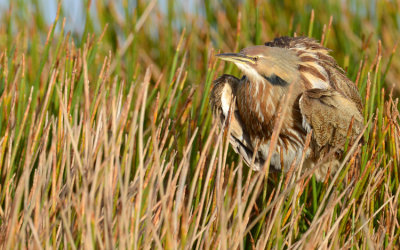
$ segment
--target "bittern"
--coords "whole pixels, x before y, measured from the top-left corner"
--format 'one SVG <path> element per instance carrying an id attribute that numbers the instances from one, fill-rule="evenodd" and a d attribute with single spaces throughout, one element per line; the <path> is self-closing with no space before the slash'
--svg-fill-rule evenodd
<path id="1" fill-rule="evenodd" d="M 240 79 L 230 75 L 223 75 L 214 81 L 211 93 L 210 100 L 214 116 L 221 126 L 225 126 L 227 118 L 230 117 L 230 130 L 229 140 L 235 151 L 241 155 L 246 163 L 254 170 L 260 170 L 267 159 L 275 122 L 278 116 L 279 105 L 287 104 L 288 112 L 280 118 L 282 123 L 276 145 L 272 151 L 270 162 L 270 169 L 280 171 L 286 171 L 294 164 L 299 164 L 304 151 L 303 171 L 319 165 L 314 173 L 318 181 L 324 180 L 328 173 L 335 173 L 343 153 L 346 142 L 352 144 L 363 130 L 362 102 L 359 93 L 354 83 L 346 77 L 346 73 L 329 54 L 329 50 L 318 43 L 313 39 L 305 37 L 280 37 L 262 45 L 245 48 L 238 53 L 225 53 L 216 55 L 223 60 L 233 62 L 245 75 Z M 307 133 L 311 133 L 311 139 L 309 147 L 305 146 Z"/>

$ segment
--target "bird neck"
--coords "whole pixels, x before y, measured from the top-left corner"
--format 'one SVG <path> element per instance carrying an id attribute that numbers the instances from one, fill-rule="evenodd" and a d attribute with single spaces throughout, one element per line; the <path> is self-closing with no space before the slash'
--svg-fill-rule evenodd
<path id="1" fill-rule="evenodd" d="M 257 71 L 257 70 L 250 66 L 246 64 L 237 63 L 238 68 L 243 72 L 250 81 L 251 83 L 260 82 L 264 82 L 265 80 Z"/>
<path id="2" fill-rule="evenodd" d="M 246 76 L 244 79 L 243 84 L 241 84 L 238 90 L 238 95 L 240 95 L 244 98 L 240 98 L 239 105 L 243 113 L 246 113 L 251 116 L 255 119 L 256 117 L 259 121 L 268 122 L 275 113 L 277 104 L 281 96 L 280 90 L 267 83 L 265 79 L 260 80 L 256 79 Z"/>

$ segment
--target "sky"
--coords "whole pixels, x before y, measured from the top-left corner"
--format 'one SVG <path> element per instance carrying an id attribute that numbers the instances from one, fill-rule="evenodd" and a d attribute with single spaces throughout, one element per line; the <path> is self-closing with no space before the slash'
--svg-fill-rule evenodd
<path id="1" fill-rule="evenodd" d="M 63 0 L 63 6 L 66 18 L 68 23 L 69 29 L 74 30 L 78 32 L 83 32 L 83 27 L 82 23 L 84 22 L 84 12 L 81 7 L 82 0 Z M 42 8 L 42 13 L 46 13 L 44 17 L 47 23 L 50 24 L 53 22 L 56 16 L 57 6 L 57 0 L 38 0 L 41 8 Z M 4 14 L 4 11 L 7 11 L 9 7 L 9 2 L 14 0 L 0 0 L 0 16 Z M 29 4 L 32 2 L 29 0 L 25 0 L 26 3 Z"/>
<path id="2" fill-rule="evenodd" d="M 63 8 L 66 20 L 65 31 L 73 31 L 79 34 L 83 33 L 85 18 L 84 19 L 85 12 L 82 7 L 83 3 L 83 0 L 63 0 Z M 47 23 L 52 24 L 56 16 L 57 6 L 58 0 L 38 0 L 42 13 L 46 13 L 44 17 Z M 190 12 L 195 12 L 199 2 L 199 0 L 176 0 L 176 2 L 180 2 L 185 9 Z M 16 0 L 0 0 L 0 17 L 8 10 L 10 1 L 18 1 Z M 167 0 L 157 0 L 161 10 L 167 10 Z M 20 1 L 26 2 L 26 4 L 30 4 L 32 0 L 17 0 Z M 137 0 L 129 0 L 130 3 L 135 3 Z M 121 0 L 112 0 L 120 3 L 123 1 Z M 92 4 L 91 8 L 95 8 L 95 4 Z M 106 1 L 110 0 L 103 0 Z M 122 13 L 122 6 L 121 11 Z"/>

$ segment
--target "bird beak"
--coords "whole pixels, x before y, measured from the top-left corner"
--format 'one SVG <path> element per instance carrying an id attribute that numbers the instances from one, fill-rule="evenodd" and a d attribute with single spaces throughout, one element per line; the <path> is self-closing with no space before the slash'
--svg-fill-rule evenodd
<path id="1" fill-rule="evenodd" d="M 253 64 L 255 63 L 255 59 L 252 57 L 250 57 L 242 53 L 224 53 L 220 54 L 215 55 L 222 60 L 233 62 L 236 63 L 249 63 Z"/>

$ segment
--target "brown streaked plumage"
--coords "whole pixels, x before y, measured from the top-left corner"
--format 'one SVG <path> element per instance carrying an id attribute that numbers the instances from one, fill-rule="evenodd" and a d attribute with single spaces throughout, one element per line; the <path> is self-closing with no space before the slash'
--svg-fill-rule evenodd
<path id="1" fill-rule="evenodd" d="M 220 125 L 224 126 L 231 105 L 234 105 L 231 126 L 230 142 L 237 153 L 241 154 L 247 164 L 255 170 L 261 169 L 268 155 L 269 147 L 278 108 L 288 90 L 290 85 L 294 85 L 288 104 L 289 110 L 283 121 L 277 144 L 271 158 L 272 169 L 279 170 L 288 170 L 292 163 L 299 163 L 303 152 L 307 133 L 312 130 L 312 140 L 311 145 L 307 150 L 303 169 L 309 169 L 319 162 L 331 149 L 337 150 L 328 160 L 322 163 L 315 173 L 318 180 L 324 180 L 329 169 L 331 173 L 335 171 L 347 139 L 351 142 L 361 133 L 363 126 L 362 103 L 355 84 L 347 78 L 344 71 L 329 54 L 329 50 L 312 39 L 305 37 L 280 37 L 264 45 L 245 48 L 240 53 L 229 53 L 216 55 L 221 59 L 234 62 L 244 73 L 242 80 L 226 74 L 215 80 L 210 99 L 213 112 Z"/>

